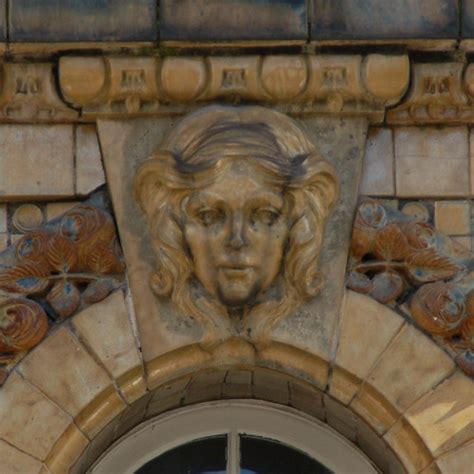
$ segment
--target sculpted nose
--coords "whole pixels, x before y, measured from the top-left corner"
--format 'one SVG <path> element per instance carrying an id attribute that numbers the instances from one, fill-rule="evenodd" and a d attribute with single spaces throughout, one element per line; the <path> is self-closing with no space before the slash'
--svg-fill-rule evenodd
<path id="1" fill-rule="evenodd" d="M 229 242 L 229 246 L 233 249 L 237 250 L 241 248 L 246 245 L 246 241 L 244 233 L 244 221 L 243 216 L 239 214 L 234 216 L 231 223 L 231 229 Z"/>

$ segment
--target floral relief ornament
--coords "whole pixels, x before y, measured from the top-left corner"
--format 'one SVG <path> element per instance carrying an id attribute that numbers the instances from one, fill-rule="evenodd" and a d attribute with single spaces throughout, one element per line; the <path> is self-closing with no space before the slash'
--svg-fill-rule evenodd
<path id="1" fill-rule="evenodd" d="M 244 337 L 259 345 L 268 342 L 269 332 L 275 324 L 319 292 L 321 285 L 318 265 L 325 220 L 338 195 L 338 180 L 332 166 L 321 158 L 315 147 L 297 123 L 281 113 L 260 107 L 229 107 L 215 106 L 206 108 L 185 118 L 162 143 L 154 155 L 140 166 L 135 177 L 135 195 L 148 220 L 156 257 L 155 271 L 151 283 L 154 293 L 161 298 L 170 298 L 183 314 L 198 321 L 203 329 L 202 344 L 212 345 L 233 336 Z"/>
<path id="2" fill-rule="evenodd" d="M 474 258 L 470 252 L 435 230 L 430 224 L 422 220 L 408 216 L 373 199 L 367 199 L 360 204 L 354 223 L 347 286 L 353 290 L 371 296 L 379 302 L 404 309 L 420 327 L 444 344 L 456 358 L 458 364 L 468 375 L 474 375 Z"/>
<path id="3" fill-rule="evenodd" d="M 113 290 L 121 286 L 123 282 L 124 267 L 118 246 L 114 223 L 110 215 L 101 207 L 102 196 L 98 195 L 89 202 L 76 206 L 59 218 L 52 221 L 42 228 L 26 233 L 13 245 L 0 255 L 0 363 L 7 364 L 16 358 L 19 354 L 32 348 L 44 338 L 48 330 L 50 319 L 62 320 L 71 316 L 85 306 L 102 300 Z"/>

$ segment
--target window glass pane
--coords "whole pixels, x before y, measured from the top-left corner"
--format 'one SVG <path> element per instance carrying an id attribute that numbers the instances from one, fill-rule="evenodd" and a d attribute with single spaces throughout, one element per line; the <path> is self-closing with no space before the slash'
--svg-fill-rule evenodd
<path id="1" fill-rule="evenodd" d="M 294 449 L 275 441 L 253 436 L 245 435 L 240 435 L 241 455 L 241 474 L 331 474 L 332 472 L 323 465 L 301 451 Z"/>
<path id="2" fill-rule="evenodd" d="M 224 435 L 197 440 L 168 451 L 156 458 L 148 462 L 135 472 L 138 474 L 159 474 L 163 473 L 184 474 L 226 474 L 226 454 L 227 436 Z"/>

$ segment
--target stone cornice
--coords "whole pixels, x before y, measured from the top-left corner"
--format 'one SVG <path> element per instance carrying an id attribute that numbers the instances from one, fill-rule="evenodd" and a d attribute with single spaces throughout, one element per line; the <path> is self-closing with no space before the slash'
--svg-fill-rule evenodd
<path id="1" fill-rule="evenodd" d="M 101 117 L 132 117 L 186 113 L 210 103 L 252 103 L 274 107 L 286 113 L 297 115 L 312 114 L 347 117 L 352 116 L 366 117 L 372 123 L 385 122 L 396 125 L 425 124 L 454 124 L 474 122 L 474 65 L 461 62 L 420 63 L 411 66 L 407 55 L 296 55 L 197 56 L 193 57 L 173 56 L 166 57 L 118 55 L 96 56 L 63 56 L 58 63 L 6 62 L 1 65 L 0 86 L 0 123 L 45 122 L 49 123 L 85 121 L 89 122 Z"/>
<path id="2" fill-rule="evenodd" d="M 406 55 L 391 56 L 371 54 L 366 56 L 356 55 L 313 55 L 257 56 L 165 57 L 167 58 L 114 56 L 98 57 L 62 57 L 59 63 L 59 83 L 63 97 L 76 108 L 81 109 L 83 118 L 148 115 L 153 114 L 179 113 L 209 102 L 254 103 L 275 106 L 288 113 L 297 114 L 313 113 L 346 116 L 365 116 L 375 122 L 383 120 L 386 107 L 397 103 L 405 92 L 409 82 L 409 61 Z"/>

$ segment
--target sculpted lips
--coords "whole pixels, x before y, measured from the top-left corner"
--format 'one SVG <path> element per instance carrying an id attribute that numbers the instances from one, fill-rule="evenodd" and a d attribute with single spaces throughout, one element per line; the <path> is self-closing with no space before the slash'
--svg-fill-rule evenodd
<path id="1" fill-rule="evenodd" d="M 219 270 L 223 272 L 227 276 L 233 278 L 241 278 L 246 276 L 250 273 L 256 268 L 248 264 L 244 263 L 227 263 L 219 266 Z"/>

